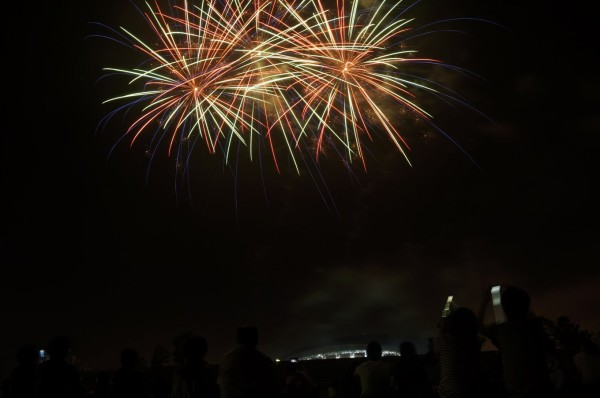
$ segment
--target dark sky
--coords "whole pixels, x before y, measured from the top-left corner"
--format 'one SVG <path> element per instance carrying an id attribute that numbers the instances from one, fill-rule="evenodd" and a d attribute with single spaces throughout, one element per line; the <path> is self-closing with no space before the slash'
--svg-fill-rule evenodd
<path id="1" fill-rule="evenodd" d="M 597 94 L 600 88 L 598 47 L 593 37 L 596 20 L 583 1 L 560 7 L 543 1 L 422 0 L 413 10 L 417 24 L 459 17 L 487 19 L 500 25 L 467 19 L 439 26 L 449 28 L 421 42 L 434 56 L 477 73 L 481 80 L 447 71 L 436 77 L 449 84 L 493 121 L 463 107 L 428 102 L 436 123 L 476 161 L 471 161 L 455 144 L 424 125 L 414 125 L 409 132 L 411 167 L 388 141 L 375 142 L 369 149 L 367 172 L 358 167 L 348 174 L 335 156 L 325 157 L 320 169 L 323 179 L 315 183 L 308 172 L 297 174 L 284 166 L 278 175 L 269 158 L 251 162 L 242 155 L 237 163 L 237 178 L 218 155 L 210 155 L 201 146 L 191 165 L 189 185 L 175 188 L 174 160 L 161 152 L 149 167 L 144 145 L 119 144 L 108 157 L 124 128 L 118 117 L 100 134 L 96 124 L 112 109 L 101 102 L 115 93 L 116 84 L 98 80 L 106 66 L 131 67 L 126 51 L 115 43 L 89 36 L 107 32 L 94 22 L 145 30 L 145 22 L 127 1 L 97 0 L 22 5 L 6 14 L 3 86 L 2 168 L 4 208 L 1 248 L 0 307 L 1 325 L 0 370 L 6 375 L 17 346 L 30 342 L 42 345 L 57 333 L 71 336 L 76 352 L 94 368 L 117 367 L 120 348 L 133 345 L 149 360 L 156 343 L 172 349 L 171 338 L 190 329 L 208 338 L 210 360 L 216 362 L 233 343 L 236 326 L 252 322 L 260 328 L 262 349 L 276 358 L 302 347 L 352 340 L 362 344 L 361 336 L 385 336 L 394 345 L 409 337 L 422 345 L 433 333 L 447 294 L 453 294 L 458 303 L 476 309 L 484 288 L 493 282 L 518 285 L 531 292 L 534 312 L 552 319 L 565 314 L 585 328 L 599 332 L 600 288 L 597 205 L 598 148 L 600 128 Z"/>

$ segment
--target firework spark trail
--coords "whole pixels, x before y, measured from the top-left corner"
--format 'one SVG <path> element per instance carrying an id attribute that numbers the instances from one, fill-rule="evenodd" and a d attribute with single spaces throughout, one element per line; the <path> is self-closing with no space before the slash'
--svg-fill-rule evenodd
<path id="1" fill-rule="evenodd" d="M 144 66 L 132 69 L 110 68 L 105 69 L 131 76 L 131 84 L 143 82 L 143 89 L 104 101 L 130 101 L 131 106 L 143 104 L 143 108 L 126 132 L 133 144 L 148 130 L 160 131 L 161 138 L 155 144 L 168 137 L 170 155 L 176 145 L 202 139 L 211 154 L 221 149 L 227 162 L 232 145 L 236 142 L 248 148 L 251 160 L 256 145 L 268 145 L 278 172 L 280 151 L 289 155 L 298 173 L 300 169 L 297 159 L 310 145 L 300 145 L 301 141 L 313 143 L 313 156 L 317 163 L 326 146 L 334 148 L 348 167 L 357 158 L 366 170 L 364 148 L 375 132 L 383 132 L 409 163 L 407 152 L 410 148 L 398 129 L 395 114 L 399 109 L 407 111 L 414 117 L 429 120 L 432 116 L 418 104 L 415 91 L 451 98 L 451 91 L 442 92 L 444 86 L 420 77 L 411 78 L 405 69 L 408 64 L 445 65 L 436 59 L 414 57 L 416 51 L 399 46 L 408 36 L 410 20 L 402 18 L 401 0 L 390 4 L 385 0 L 373 7 L 362 9 L 358 0 L 338 0 L 331 11 L 319 0 L 200 0 L 196 1 L 180 0 L 165 12 L 155 0 L 153 5 L 148 4 L 144 16 L 154 35 L 151 43 L 122 28 L 136 50 L 147 57 Z"/>

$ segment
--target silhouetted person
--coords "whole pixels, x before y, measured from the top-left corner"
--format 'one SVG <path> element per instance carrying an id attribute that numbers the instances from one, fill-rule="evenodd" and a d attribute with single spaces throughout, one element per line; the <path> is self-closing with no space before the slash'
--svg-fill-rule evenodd
<path id="1" fill-rule="evenodd" d="M 360 358 L 352 358 L 349 363 L 341 377 L 340 388 L 341 396 L 344 398 L 359 398 L 361 392 L 360 385 L 360 381 L 355 375 L 355 371 L 357 366 L 362 362 Z"/>
<path id="2" fill-rule="evenodd" d="M 446 317 L 441 319 L 438 339 L 440 378 L 437 388 L 438 395 L 442 398 L 479 398 L 487 396 L 483 388 L 483 376 L 481 372 L 481 340 L 479 339 L 477 319 L 473 311 L 464 307 L 460 307 L 451 311 Z"/>
<path id="3" fill-rule="evenodd" d="M 392 375 L 394 394 L 396 398 L 421 398 L 430 397 L 432 393 L 432 386 L 425 363 L 418 354 L 415 344 L 410 341 L 404 341 L 399 345 L 400 356 L 392 368 Z"/>
<path id="4" fill-rule="evenodd" d="M 586 391 L 591 390 L 600 392 L 600 349 L 592 340 L 589 336 L 580 336 L 580 352 L 574 355 L 573 360 L 574 364 L 580 375 L 582 385 Z"/>
<path id="5" fill-rule="evenodd" d="M 129 348 L 124 348 L 120 354 L 120 359 L 121 367 L 115 371 L 112 381 L 112 387 L 110 393 L 110 398 L 150 398 L 150 390 L 149 381 L 146 375 L 139 367 L 140 359 L 136 350 Z"/>
<path id="6" fill-rule="evenodd" d="M 544 332 L 540 319 L 532 315 L 530 308 L 530 297 L 528 293 L 520 288 L 508 286 L 501 292 L 501 305 L 506 319 L 504 323 L 484 325 L 484 316 L 491 297 L 489 291 L 485 291 L 480 312 L 480 326 L 481 334 L 489 338 L 499 351 L 502 363 L 503 384 L 508 397 L 530 398 L 547 397 L 552 394 L 553 388 L 548 369 L 546 357 L 551 343 Z"/>
<path id="7" fill-rule="evenodd" d="M 156 345 L 150 364 L 150 381 L 153 398 L 167 398 L 171 395 L 172 385 L 171 376 L 168 369 L 165 365 L 169 359 L 170 355 L 167 350 L 167 349 L 160 345 Z"/>
<path id="8" fill-rule="evenodd" d="M 102 371 L 97 374 L 95 384 L 93 398 L 108 398 L 110 390 L 111 384 L 111 377 L 110 372 L 106 371 Z"/>
<path id="9" fill-rule="evenodd" d="M 5 398 L 33 398 L 37 397 L 38 372 L 38 366 L 39 352 L 34 345 L 28 344 L 19 348 L 16 355 L 17 360 L 19 364 L 12 371 L 5 382 L 4 388 Z"/>
<path id="10" fill-rule="evenodd" d="M 432 386 L 436 386 L 439 382 L 439 352 L 436 352 L 437 348 L 435 346 L 434 337 L 428 337 L 427 344 L 427 350 L 424 356 L 424 360 L 426 367 L 429 381 L 431 382 Z"/>
<path id="11" fill-rule="evenodd" d="M 219 366 L 219 372 L 218 381 L 222 398 L 269 398 L 279 396 L 279 384 L 272 359 L 257 349 L 258 339 L 258 329 L 253 326 L 243 326 L 237 329 L 237 346 L 225 354 Z"/>
<path id="12" fill-rule="evenodd" d="M 60 336 L 51 340 L 47 348 L 49 359 L 41 364 L 40 369 L 40 385 L 39 394 L 40 398 L 81 398 L 85 392 L 79 372 L 75 367 L 67 362 L 67 358 L 70 348 L 68 337 Z"/>
<path id="13" fill-rule="evenodd" d="M 206 362 L 204 358 L 208 350 L 208 346 L 204 337 L 198 336 L 191 336 L 184 342 L 177 370 L 174 376 L 174 383 L 171 398 L 219 398 L 219 387 L 217 383 L 218 371 L 217 367 Z"/>
<path id="14" fill-rule="evenodd" d="M 370 341 L 366 349 L 367 359 L 356 367 L 354 374 L 359 380 L 360 384 L 361 398 L 387 398 L 392 397 L 392 381 L 391 364 L 387 361 L 382 360 L 382 348 L 379 342 L 375 341 Z"/>
<path id="15" fill-rule="evenodd" d="M 297 359 L 293 359 L 286 367 L 286 372 L 284 376 L 284 394 L 286 398 L 319 398 L 319 391 L 317 385 L 310 376 L 308 372 L 300 363 Z"/>

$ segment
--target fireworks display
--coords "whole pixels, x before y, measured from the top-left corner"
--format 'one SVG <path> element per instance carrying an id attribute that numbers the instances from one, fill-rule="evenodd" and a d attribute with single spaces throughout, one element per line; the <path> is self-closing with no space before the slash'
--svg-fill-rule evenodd
<path id="1" fill-rule="evenodd" d="M 365 8 L 360 0 L 337 0 L 335 4 L 327 5 L 320 0 L 177 0 L 162 8 L 158 2 L 147 3 L 143 14 L 153 33 L 151 40 L 143 39 L 126 28 L 121 28 L 121 37 L 146 59 L 134 68 L 106 68 L 108 72 L 127 75 L 134 90 L 106 100 L 111 103 L 124 102 L 115 112 L 133 108 L 136 116 L 124 136 L 133 144 L 142 136 L 150 137 L 150 151 L 155 152 L 161 143 L 168 142 L 169 155 L 174 153 L 183 165 L 201 141 L 211 153 L 221 152 L 227 162 L 232 148 L 242 145 L 253 159 L 259 148 L 268 148 L 279 171 L 279 157 L 285 154 L 300 173 L 299 156 L 309 155 L 316 165 L 323 153 L 331 151 L 347 165 L 358 162 L 366 169 L 365 148 L 375 134 L 386 136 L 410 164 L 408 146 L 397 126 L 398 114 L 429 121 L 431 115 L 420 106 L 416 92 L 445 96 L 438 91 L 443 87 L 407 71 L 410 66 L 444 65 L 439 60 L 416 57 L 416 51 L 406 44 L 410 36 L 412 20 L 403 17 L 407 10 L 402 1 L 374 3 Z"/>

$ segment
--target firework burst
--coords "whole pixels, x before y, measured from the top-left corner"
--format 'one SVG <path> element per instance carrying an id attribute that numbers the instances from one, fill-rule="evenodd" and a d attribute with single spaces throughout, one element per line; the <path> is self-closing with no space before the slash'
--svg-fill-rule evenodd
<path id="1" fill-rule="evenodd" d="M 136 51 L 146 58 L 144 63 L 134 69 L 106 68 L 109 72 L 128 75 L 132 85 L 141 89 L 108 99 L 106 103 L 125 102 L 118 110 L 136 107 L 136 116 L 124 135 L 132 145 L 143 136 L 151 136 L 151 149 L 154 153 L 161 142 L 168 141 L 168 153 L 177 152 L 179 165 L 186 162 L 198 142 L 203 142 L 210 153 L 221 151 L 228 163 L 233 144 L 248 148 L 251 160 L 258 147 L 268 147 L 278 171 L 278 158 L 284 154 L 291 158 L 297 171 L 301 170 L 298 160 L 310 158 L 316 165 L 326 147 L 333 148 L 347 166 L 358 160 L 366 170 L 365 148 L 375 134 L 384 134 L 409 163 L 408 145 L 398 127 L 398 114 L 409 114 L 413 118 L 428 120 L 432 117 L 420 104 L 415 91 L 441 95 L 439 84 L 426 84 L 427 80 L 405 72 L 409 65 L 444 65 L 439 60 L 416 57 L 416 51 L 406 46 L 412 21 L 402 17 L 406 9 L 400 0 L 389 4 L 384 0 L 368 8 L 361 7 L 359 0 L 338 0 L 330 8 L 320 0 L 176 0 L 163 9 L 156 0 L 153 4 L 147 3 L 143 14 L 152 32 L 152 40 L 144 40 L 126 28 L 121 33 Z"/>
<path id="2" fill-rule="evenodd" d="M 359 11 L 359 0 L 351 0 L 350 10 L 346 10 L 344 0 L 337 0 L 337 6 L 332 13 L 320 0 L 311 0 L 310 4 L 315 11 L 311 17 L 305 17 L 291 8 L 288 13 L 295 18 L 295 25 L 284 33 L 287 50 L 282 52 L 293 54 L 295 60 L 291 64 L 294 70 L 295 90 L 298 94 L 302 135 L 313 136 L 316 143 L 315 156 L 317 160 L 325 141 L 341 145 L 348 160 L 359 158 L 366 169 L 362 148 L 365 137 L 370 140 L 373 129 L 382 129 L 409 162 L 406 152 L 408 145 L 391 120 L 383 106 L 395 102 L 395 108 L 406 109 L 422 118 L 430 118 L 429 114 L 416 103 L 415 96 L 409 89 L 415 87 L 435 92 L 433 88 L 402 77 L 401 71 L 407 63 L 438 63 L 433 59 L 423 59 L 414 57 L 415 50 L 405 50 L 401 48 L 402 36 L 408 32 L 410 20 L 399 18 L 401 1 L 388 6 L 385 1 L 375 7 L 362 12 Z"/>

